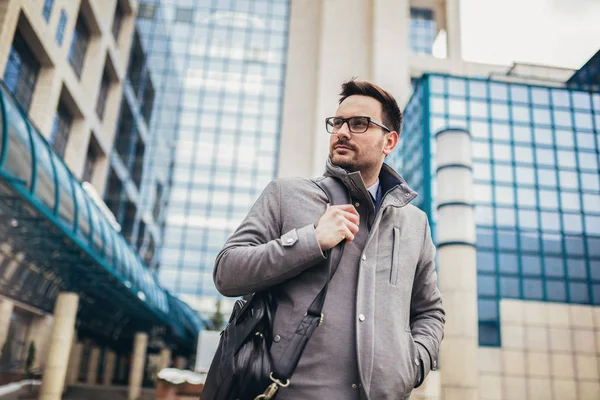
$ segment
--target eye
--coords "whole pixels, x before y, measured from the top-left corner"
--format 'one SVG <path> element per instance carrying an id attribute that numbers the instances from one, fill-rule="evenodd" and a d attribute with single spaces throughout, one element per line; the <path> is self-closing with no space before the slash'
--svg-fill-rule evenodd
<path id="1" fill-rule="evenodd" d="M 334 118 L 333 121 L 333 126 L 337 129 L 341 128 L 344 122 L 343 119 L 339 118 Z"/>
<path id="2" fill-rule="evenodd" d="M 353 118 L 351 121 L 352 128 L 355 129 L 360 130 L 364 130 L 367 128 L 368 124 L 368 123 L 367 119 L 363 118 Z"/>

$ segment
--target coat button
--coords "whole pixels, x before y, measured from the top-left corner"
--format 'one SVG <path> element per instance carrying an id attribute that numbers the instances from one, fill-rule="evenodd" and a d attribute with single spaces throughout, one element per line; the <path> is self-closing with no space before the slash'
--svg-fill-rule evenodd
<path id="1" fill-rule="evenodd" d="M 366 255 L 363 254 L 362 256 L 362 260 L 365 261 L 366 261 Z"/>
<path id="2" fill-rule="evenodd" d="M 418 358 L 414 358 L 416 359 L 414 360 L 416 365 L 419 366 L 420 363 Z"/>
<path id="3" fill-rule="evenodd" d="M 405 196 L 406 197 L 410 197 L 410 193 L 405 193 L 404 197 Z"/>
<path id="4" fill-rule="evenodd" d="M 363 322 L 365 320 L 365 316 L 362 314 L 360 314 L 359 317 L 358 316 L 359 321 Z"/>
<path id="5" fill-rule="evenodd" d="M 353 383 L 352 386 L 353 389 L 355 389 L 359 386 L 357 384 Z"/>
<path id="6" fill-rule="evenodd" d="M 289 238 L 285 241 L 290 244 L 294 242 L 294 239 L 293 238 Z"/>
<path id="7" fill-rule="evenodd" d="M 278 343 L 281 339 L 280 335 L 276 335 L 273 337 L 273 341 L 277 343 L 277 341 Z"/>
<path id="8" fill-rule="evenodd" d="M 359 207 L 360 205 L 359 201 L 358 203 L 357 201 L 354 205 L 356 206 L 354 207 Z"/>
<path id="9" fill-rule="evenodd" d="M 434 371 L 437 367 L 437 362 L 435 359 L 433 362 L 433 369 Z"/>

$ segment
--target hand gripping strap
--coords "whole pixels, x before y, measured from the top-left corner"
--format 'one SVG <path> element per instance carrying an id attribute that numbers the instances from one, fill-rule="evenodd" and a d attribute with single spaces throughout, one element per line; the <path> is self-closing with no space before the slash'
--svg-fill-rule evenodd
<path id="1" fill-rule="evenodd" d="M 290 379 L 294 372 L 297 366 L 301 356 L 308 342 L 314 331 L 323 321 L 322 311 L 327 293 L 328 285 L 336 271 L 342 255 L 345 241 L 343 241 L 328 252 L 327 263 L 328 277 L 326 283 L 322 289 L 312 302 L 286 350 L 282 356 L 275 375 L 282 380 Z M 332 177 L 325 177 L 312 181 L 324 191 L 328 198 L 330 204 L 335 205 L 346 204 L 350 203 L 350 195 L 346 187 L 338 180 Z"/>

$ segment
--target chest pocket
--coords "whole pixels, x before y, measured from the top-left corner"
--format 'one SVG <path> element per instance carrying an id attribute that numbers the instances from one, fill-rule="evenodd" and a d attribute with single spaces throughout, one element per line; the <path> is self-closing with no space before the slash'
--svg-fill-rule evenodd
<path id="1" fill-rule="evenodd" d="M 392 264 L 390 274 L 390 284 L 394 286 L 398 286 L 398 275 L 399 277 L 401 251 L 400 246 L 400 232 L 399 228 L 395 227 L 393 229 L 393 236 L 392 259 Z"/>

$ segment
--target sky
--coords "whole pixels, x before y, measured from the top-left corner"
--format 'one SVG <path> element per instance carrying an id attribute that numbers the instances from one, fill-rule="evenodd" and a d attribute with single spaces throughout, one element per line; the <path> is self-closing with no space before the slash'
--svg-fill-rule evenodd
<path id="1" fill-rule="evenodd" d="M 509 65 L 515 62 L 530 63 L 578 69 L 593 55 L 600 49 L 600 0 L 461 0 L 461 22 L 463 50 L 463 58 L 468 61 Z"/>

